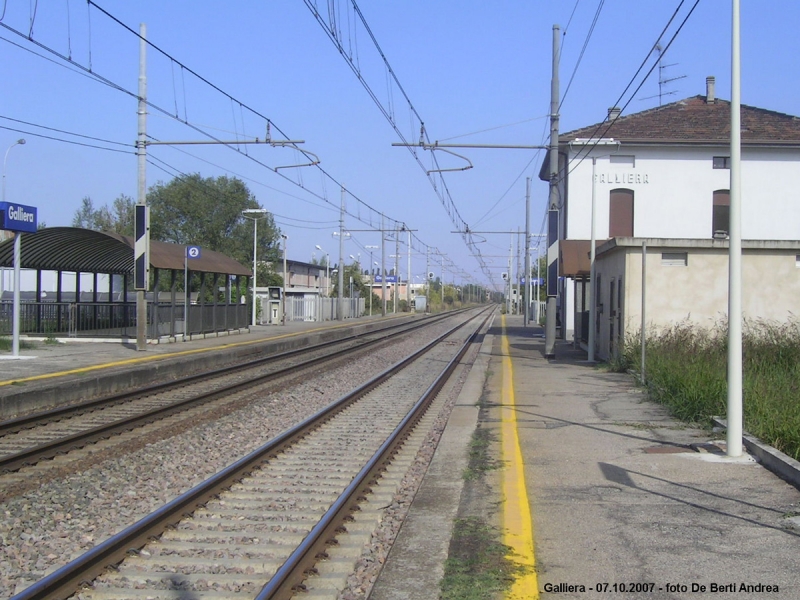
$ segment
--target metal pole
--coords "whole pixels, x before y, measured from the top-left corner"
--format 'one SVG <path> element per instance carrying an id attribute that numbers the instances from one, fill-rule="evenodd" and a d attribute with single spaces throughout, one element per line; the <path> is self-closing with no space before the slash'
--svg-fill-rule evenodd
<path id="1" fill-rule="evenodd" d="M 381 265 L 382 287 L 382 316 L 385 317 L 387 313 L 387 298 L 386 300 L 387 292 L 386 278 L 385 263 L 385 235 L 384 216 L 381 214 Z"/>
<path id="2" fill-rule="evenodd" d="M 596 281 L 596 266 L 595 262 L 596 252 L 596 216 L 595 212 L 596 208 L 596 157 L 592 157 L 592 181 L 591 204 L 590 268 L 589 315 L 588 350 L 588 362 L 595 362 L 596 326 L 596 300 L 595 296 L 597 292 L 595 283 Z"/>
<path id="3" fill-rule="evenodd" d="M 557 211 L 559 207 L 558 198 L 558 136 L 559 118 L 558 114 L 559 94 L 558 66 L 560 58 L 559 53 L 559 37 L 560 29 L 559 25 L 553 25 L 553 39 L 551 93 L 551 105 L 550 116 L 551 122 L 549 160 L 549 210 Z M 548 294 L 546 312 L 545 341 L 545 357 L 550 358 L 555 358 L 557 296 Z M 560 233 L 559 231 L 556 239 L 548 249 L 548 265 L 556 261 L 558 256 L 558 240 Z M 552 282 L 548 281 L 548 288 L 555 289 L 557 294 L 561 291 L 556 288 L 558 281 Z"/>
<path id="4" fill-rule="evenodd" d="M 647 251 L 646 242 L 642 241 L 642 281 L 641 318 L 641 385 L 646 385 L 646 329 L 646 263 Z"/>
<path id="5" fill-rule="evenodd" d="M 256 296 L 257 274 L 257 223 L 258 219 L 256 216 L 254 220 L 253 255 L 253 267 L 252 290 L 252 317 L 251 322 L 252 326 L 256 326 Z"/>
<path id="6" fill-rule="evenodd" d="M 399 257 L 399 230 L 395 229 L 395 244 L 394 267 L 395 281 L 393 285 L 393 310 L 394 314 L 398 314 L 398 296 L 399 264 L 398 265 Z"/>
<path id="7" fill-rule="evenodd" d="M 345 200 L 345 189 L 342 185 L 341 192 L 340 221 L 339 222 L 339 237 L 338 284 L 337 309 L 337 320 L 344 320 L 342 303 L 344 280 L 344 264 L 343 260 L 344 246 L 344 222 Z"/>
<path id="8" fill-rule="evenodd" d="M 738 457 L 742 455 L 743 411 L 742 384 L 742 258 L 741 235 L 741 93 L 740 34 L 740 0 L 732 0 L 732 75 L 731 82 L 730 199 L 728 341 L 727 444 L 727 456 Z"/>
<path id="9" fill-rule="evenodd" d="M 410 311 L 411 305 L 411 284 L 412 280 L 411 269 L 411 233 L 410 228 L 407 232 L 408 248 L 407 269 L 407 287 L 406 291 L 407 307 Z"/>
<path id="10" fill-rule="evenodd" d="M 140 58 L 138 88 L 138 132 L 137 147 L 138 169 L 137 204 L 146 206 L 146 96 L 147 92 L 146 71 L 146 26 L 143 22 L 140 26 Z M 136 301 L 137 327 L 137 350 L 142 351 L 146 349 L 146 334 L 147 308 L 145 290 L 137 290 Z M 146 228 L 144 235 L 149 239 L 149 228 Z M 145 265 L 146 270 L 149 270 L 149 265 Z"/>
<path id="11" fill-rule="evenodd" d="M 442 310 L 444 310 L 444 255 L 442 255 L 441 278 L 441 292 L 442 306 Z"/>
<path id="12" fill-rule="evenodd" d="M 525 275 L 524 296 L 524 311 L 523 326 L 528 327 L 530 304 L 530 284 L 531 276 L 530 253 L 530 185 L 531 181 L 529 176 L 526 180 L 526 210 L 525 233 L 525 256 L 524 271 Z"/>
<path id="13" fill-rule="evenodd" d="M 368 249 L 370 254 L 369 269 L 370 276 L 369 287 L 369 316 L 372 316 L 372 300 L 374 280 L 374 268 L 375 266 L 373 260 L 373 250 L 379 247 L 375 245 L 366 245 L 364 249 Z M 360 264 L 359 269 L 362 270 Z"/>
<path id="14" fill-rule="evenodd" d="M 429 272 L 430 274 L 429 259 L 429 247 L 426 246 L 426 259 L 425 282 L 425 290 L 426 304 L 426 308 L 425 312 L 428 312 L 430 309 L 429 303 L 430 303 L 429 293 L 430 283 L 430 279 Z"/>
<path id="15" fill-rule="evenodd" d="M 14 242 L 14 270 L 13 274 L 14 282 L 13 301 L 12 348 L 12 357 L 19 357 L 20 317 L 20 278 L 21 256 L 21 242 L 22 232 L 16 232 Z"/>
<path id="16" fill-rule="evenodd" d="M 507 308 L 506 312 L 510 315 L 512 311 L 512 303 L 511 299 L 513 282 L 513 272 L 512 268 L 513 254 L 513 232 L 511 232 L 510 245 L 509 249 L 508 270 L 508 283 L 507 304 Z"/>
<path id="17" fill-rule="evenodd" d="M 283 282 L 282 305 L 281 304 L 282 312 L 282 325 L 286 325 L 286 302 L 287 280 L 287 250 L 288 236 L 282 233 L 283 242 Z"/>
<path id="18" fill-rule="evenodd" d="M 372 294 L 374 278 L 370 275 L 370 282 L 368 294 L 369 294 L 369 316 L 372 317 L 372 300 L 373 292 Z M 372 257 L 372 251 L 370 251 L 370 273 L 374 273 L 374 267 Z"/>
<path id="19" fill-rule="evenodd" d="M 12 148 L 17 145 L 24 145 L 27 141 L 21 137 L 20 139 L 13 143 L 6 151 L 3 162 L 2 183 L 2 195 L 0 197 L 4 203 L 6 199 L 6 166 L 8 155 L 11 149 Z M 5 289 L 5 267 L 0 267 L 0 299 Z M 0 238 L 1 242 L 3 238 Z"/>
<path id="20" fill-rule="evenodd" d="M 514 308 L 514 314 L 519 316 L 522 304 L 522 290 L 520 272 L 520 231 L 518 226 L 517 230 L 516 241 L 516 251 L 514 269 L 514 278 L 513 280 L 516 286 L 516 302 Z"/>
<path id="21" fill-rule="evenodd" d="M 536 258 L 536 281 L 535 285 L 534 316 L 537 326 L 539 325 L 540 317 L 540 279 L 540 250 L 541 240 L 537 239 Z"/>
<path id="22" fill-rule="evenodd" d="M 188 275 L 188 250 L 186 250 L 184 257 L 184 318 L 183 337 L 183 341 L 187 342 L 187 333 L 189 322 L 189 298 Z"/>

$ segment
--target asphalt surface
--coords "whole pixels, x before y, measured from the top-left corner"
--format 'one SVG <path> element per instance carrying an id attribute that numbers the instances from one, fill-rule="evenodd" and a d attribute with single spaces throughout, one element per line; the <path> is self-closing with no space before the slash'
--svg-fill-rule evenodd
<path id="1" fill-rule="evenodd" d="M 374 588 L 371 600 L 439 598 L 438 580 L 454 517 L 476 516 L 488 519 L 504 533 L 509 481 L 523 486 L 532 519 L 536 578 L 528 588 L 510 597 L 604 599 L 763 598 L 800 599 L 800 491 L 749 457 L 729 460 L 715 442 L 725 434 L 689 427 L 671 418 L 663 407 L 646 401 L 630 376 L 606 372 L 585 361 L 586 355 L 565 342 L 556 344 L 556 360 L 545 360 L 541 328 L 522 328 L 521 317 L 508 317 L 505 330 L 498 315 L 482 350 L 488 364 L 474 370 L 418 496 Z M 461 477 L 471 424 L 493 431 L 492 459 L 504 465 L 476 484 L 464 485 Z M 511 462 L 504 454 L 501 428 L 509 423 L 509 410 L 514 412 L 525 481 L 514 474 Z M 514 406 L 510 404 L 507 380 L 504 385 L 503 339 L 506 334 L 513 371 Z M 474 408 L 483 395 L 483 409 Z"/>

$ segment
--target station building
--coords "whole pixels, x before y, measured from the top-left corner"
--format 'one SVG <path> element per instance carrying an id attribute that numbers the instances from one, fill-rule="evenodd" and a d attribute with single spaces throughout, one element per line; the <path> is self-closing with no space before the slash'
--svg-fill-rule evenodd
<path id="1" fill-rule="evenodd" d="M 681 320 L 706 325 L 727 317 L 727 263 L 730 197 L 730 102 L 716 98 L 714 77 L 706 79 L 706 93 L 623 117 L 617 109 L 610 109 L 606 121 L 559 135 L 559 284 L 560 336 L 587 348 L 590 301 L 597 302 L 596 357 L 608 359 L 625 336 L 640 331 L 642 284 L 642 242 L 647 249 L 646 308 L 647 329 L 667 327 Z M 760 108 L 741 105 L 742 153 L 741 173 L 744 318 L 782 321 L 798 314 L 800 302 L 800 118 Z M 593 218 L 595 223 L 597 292 L 591 295 L 589 253 Z M 547 161 L 543 163 L 539 178 L 548 180 Z"/>

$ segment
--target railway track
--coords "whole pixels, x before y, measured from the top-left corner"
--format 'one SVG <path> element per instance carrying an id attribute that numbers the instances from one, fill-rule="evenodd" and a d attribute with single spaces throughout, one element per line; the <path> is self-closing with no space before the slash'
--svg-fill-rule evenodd
<path id="1" fill-rule="evenodd" d="M 473 316 L 467 329 L 462 322 L 426 346 L 273 440 L 41 581 L 14 597 L 18 600 L 68 597 L 77 590 L 79 599 L 126 598 L 290 598 L 310 573 L 326 571 L 315 566 L 320 559 L 330 558 L 329 549 L 346 530 L 348 521 L 378 483 L 380 470 L 385 470 L 456 367 L 485 320 L 478 324 Z M 83 585 L 101 574 L 89 589 Z"/>
<path id="2" fill-rule="evenodd" d="M 248 389 L 377 344 L 394 337 L 405 335 L 430 325 L 446 317 L 440 316 L 412 323 L 394 324 L 376 331 L 352 336 L 253 360 L 212 371 L 97 399 L 83 404 L 64 407 L 7 421 L 0 423 L 0 473 L 10 473 L 100 441 Z"/>

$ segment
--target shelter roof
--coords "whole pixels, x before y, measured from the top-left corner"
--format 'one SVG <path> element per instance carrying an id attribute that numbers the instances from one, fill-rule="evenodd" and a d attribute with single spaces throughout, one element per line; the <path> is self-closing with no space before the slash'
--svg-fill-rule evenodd
<path id="1" fill-rule="evenodd" d="M 22 268 L 59 271 L 129 275 L 133 273 L 134 251 L 134 238 L 110 232 L 103 232 L 71 227 L 43 228 L 35 233 L 23 233 L 21 241 L 21 264 Z M 189 265 L 192 271 L 248 276 L 252 276 L 252 271 L 224 254 L 201 248 L 201 258 L 191 259 Z M 150 265 L 159 269 L 183 269 L 187 246 L 150 240 Z M 14 240 L 10 239 L 0 243 L 0 266 L 12 268 Z"/>

